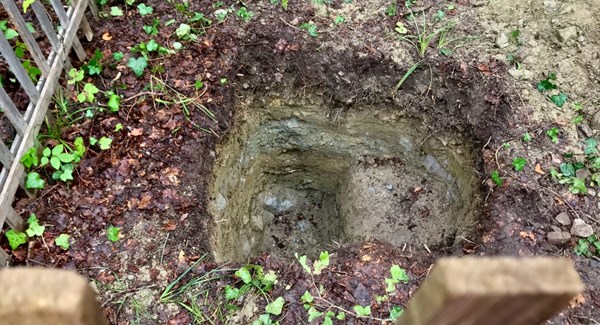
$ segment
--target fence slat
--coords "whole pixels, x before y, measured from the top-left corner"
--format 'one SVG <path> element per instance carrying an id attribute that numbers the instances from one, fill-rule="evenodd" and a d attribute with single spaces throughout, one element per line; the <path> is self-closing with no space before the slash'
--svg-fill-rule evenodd
<path id="1" fill-rule="evenodd" d="M 2 86 L 0 84 L 0 106 L 3 109 L 4 113 L 15 128 L 18 134 L 23 135 L 26 127 L 26 124 L 22 116 L 18 110 L 15 106 L 11 99 Z"/>
<path id="2" fill-rule="evenodd" d="M 55 53 L 57 51 L 60 45 L 59 39 L 55 31 L 52 23 L 48 17 L 48 14 L 45 8 L 36 0 L 31 6 L 35 13 L 40 23 L 42 29 L 46 35 L 50 42 Z M 67 72 L 73 67 L 67 55 L 65 64 Z M 49 63 L 54 58 L 49 57 Z"/>
<path id="3" fill-rule="evenodd" d="M 6 220 L 9 226 L 14 229 L 21 232 L 25 231 L 25 223 L 23 219 L 16 212 L 12 207 L 9 207 L 9 209 L 7 212 L 7 218 Z"/>
<path id="4" fill-rule="evenodd" d="M 419 288 L 402 315 L 393 325 L 440 325 L 455 324 L 518 325 L 539 325 L 564 308 L 568 307 L 570 300 L 578 294 L 584 291 L 584 286 L 571 261 L 563 258 L 536 257 L 528 258 L 499 257 L 464 257 L 460 258 L 443 258 L 437 261 L 427 278 Z"/>
<path id="5" fill-rule="evenodd" d="M 85 35 L 88 42 L 91 42 L 93 39 L 93 31 L 86 17 L 84 16 L 83 20 L 82 18 L 82 23 L 81 27 Z"/>
<path id="6" fill-rule="evenodd" d="M 7 169 L 11 166 L 14 159 L 14 158 L 7 146 L 5 145 L 3 141 L 0 140 L 0 161 Z"/>
<path id="7" fill-rule="evenodd" d="M 7 267 L 8 265 L 9 257 L 7 253 L 2 249 L 0 247 L 0 268 L 3 267 Z"/>
<path id="8" fill-rule="evenodd" d="M 52 46 L 53 50 L 58 50 L 60 43 L 57 35 L 54 29 L 54 27 L 48 16 L 48 14 L 43 6 L 36 0 L 31 6 L 40 24 L 42 30 L 45 34 Z"/>
<path id="9" fill-rule="evenodd" d="M 69 24 L 69 18 L 66 11 L 64 9 L 60 0 L 49 0 L 52 6 L 60 21 L 62 28 L 63 26 L 63 32 L 60 34 L 66 35 L 64 30 L 66 29 Z M 77 56 L 80 61 L 84 61 L 86 57 L 85 52 L 81 44 L 77 38 L 73 42 L 73 48 Z"/>
<path id="10" fill-rule="evenodd" d="M 43 76 L 47 76 L 49 72 L 50 67 L 47 61 L 35 39 L 27 27 L 26 23 L 22 16 L 17 6 L 13 0 L 1 0 L 12 21 L 15 25 L 21 38 L 25 43 L 29 51 L 38 67 L 41 71 Z"/>
<path id="11" fill-rule="evenodd" d="M 0 225 L 4 222 L 8 216 L 9 210 L 12 206 L 14 196 L 24 171 L 24 167 L 19 160 L 29 148 L 33 146 L 33 142 L 38 133 L 43 120 L 62 71 L 67 54 L 76 39 L 76 34 L 88 4 L 88 0 L 80 0 L 76 5 L 68 25 L 65 31 L 64 42 L 57 51 L 55 60 L 53 62 L 51 68 L 32 115 L 29 121 L 22 140 L 15 155 L 15 159 L 12 164 L 5 183 L 0 194 Z"/>
<path id="12" fill-rule="evenodd" d="M 95 1 L 90 1 L 89 4 L 90 11 L 91 11 L 93 15 L 95 20 L 98 20 L 99 18 L 99 11 L 97 5 Z"/>
<path id="13" fill-rule="evenodd" d="M 37 103 L 40 95 L 35 86 L 33 82 L 23 67 L 20 61 L 13 51 L 12 47 L 9 43 L 7 39 L 5 38 L 4 33 L 0 33 L 0 51 L 2 55 L 19 81 L 21 85 L 29 97 L 32 102 Z"/>

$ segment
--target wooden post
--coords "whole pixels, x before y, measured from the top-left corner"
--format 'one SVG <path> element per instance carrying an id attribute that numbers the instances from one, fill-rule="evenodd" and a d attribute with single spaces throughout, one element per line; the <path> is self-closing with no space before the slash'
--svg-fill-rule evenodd
<path id="1" fill-rule="evenodd" d="M 583 291 L 584 287 L 571 262 L 565 259 L 544 257 L 524 258 L 496 257 L 484 258 L 465 257 L 467 258 L 445 258 L 438 261 L 409 304 L 403 315 L 396 321 L 394 325 L 476 325 L 480 324 L 493 325 L 532 325 L 541 324 L 567 306 L 572 298 Z"/>
<path id="2" fill-rule="evenodd" d="M 0 288 L 2 288 L 2 295 L 0 295 L 0 323 L 5 324 L 16 324 L 39 325 L 53 324 L 74 325 L 107 325 L 108 323 L 96 299 L 96 294 L 90 286 L 88 280 L 72 271 L 46 268 L 5 268 L 0 271 Z"/>

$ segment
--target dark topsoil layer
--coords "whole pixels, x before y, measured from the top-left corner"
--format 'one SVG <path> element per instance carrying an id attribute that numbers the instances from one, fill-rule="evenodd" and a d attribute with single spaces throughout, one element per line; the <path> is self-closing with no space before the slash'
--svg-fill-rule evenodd
<path id="1" fill-rule="evenodd" d="M 116 115 L 105 114 L 72 126 L 63 131 L 63 139 L 111 134 L 114 140 L 111 150 L 104 152 L 89 150 L 79 165 L 74 182 L 51 184 L 33 200 L 20 195 L 15 208 L 25 216 L 34 211 L 47 227 L 45 243 L 38 239 L 12 253 L 15 264 L 42 265 L 75 269 L 108 286 L 128 275 L 149 269 L 149 282 L 133 279 L 130 289 L 156 284 L 163 287 L 209 250 L 208 241 L 211 218 L 206 212 L 207 197 L 206 190 L 215 157 L 215 145 L 228 135 L 237 98 L 248 93 L 279 93 L 285 96 L 300 96 L 304 93 L 316 93 L 330 99 L 332 108 L 342 110 L 358 102 L 397 102 L 407 115 L 426 116 L 431 122 L 431 131 L 452 130 L 470 134 L 482 157 L 476 168 L 482 177 L 483 219 L 466 242 L 453 247 L 435 247 L 430 254 L 420 248 L 395 248 L 376 242 L 328 248 L 333 253 L 330 267 L 315 279 L 324 286 L 328 300 L 349 310 L 353 305 L 372 303 L 373 316 L 387 318 L 389 306 L 406 304 L 437 257 L 452 255 L 551 255 L 572 257 L 589 289 L 578 303 L 583 305 L 556 317 L 554 324 L 580 324 L 597 317 L 600 298 L 594 287 L 597 283 L 597 262 L 572 256 L 573 240 L 563 248 L 547 243 L 548 217 L 569 209 L 543 190 L 551 187 L 545 179 L 537 180 L 533 173 L 509 180 L 500 188 L 483 181 L 490 172 L 509 162 L 508 158 L 497 157 L 496 149 L 506 140 L 520 135 L 513 126 L 526 119 L 527 110 L 508 85 L 505 64 L 484 57 L 468 58 L 430 57 L 404 84 L 401 91 L 394 96 L 390 91 L 409 66 L 398 66 L 383 54 L 372 48 L 346 48 L 344 53 L 320 47 L 327 39 L 344 38 L 344 27 L 340 28 L 340 36 L 324 33 L 316 39 L 282 21 L 316 19 L 309 5 L 291 3 L 288 11 L 265 4 L 249 7 L 261 17 L 246 23 L 230 18 L 224 24 L 213 24 L 199 40 L 166 59 L 153 61 L 151 65 L 165 68 L 157 76 L 182 93 L 195 96 L 194 81 L 201 78 L 207 87 L 198 101 L 215 113 L 217 122 L 213 122 L 197 109 L 191 110 L 189 119 L 202 126 L 211 128 L 217 136 L 198 130 L 185 118 L 181 105 L 159 105 L 151 99 L 162 97 L 143 88 L 151 81 L 149 72 L 139 79 L 125 66 L 109 67 L 110 56 L 149 38 L 140 31 L 153 18 L 121 17 L 98 21 L 94 42 L 85 45 L 89 53 L 100 48 L 107 63 L 102 76 L 93 81 L 100 89 L 109 89 L 120 71 L 119 83 L 125 84 L 123 107 Z M 309 278 L 296 263 L 272 259 L 265 253 L 253 262 L 277 271 L 279 282 L 271 297 L 283 296 L 287 302 L 282 324 L 296 324 L 306 319 L 306 312 L 299 302 L 304 291 L 311 286 Z M 409 272 L 411 280 L 386 302 L 375 303 L 375 295 L 384 295 L 384 280 L 392 264 L 399 264 Z M 135 316 L 119 308 L 114 302 L 128 293 L 112 294 L 101 289 L 103 304 L 112 323 L 127 324 Z M 176 313 L 165 311 L 157 301 L 148 312 L 158 318 L 147 323 L 185 324 L 191 320 L 183 308 Z M 153 16 L 165 21 L 180 15 L 165 1 L 147 1 L 154 9 Z M 123 227 L 124 238 L 113 244 L 106 241 L 105 230 L 109 224 Z M 65 252 L 53 245 L 53 238 L 63 231 L 73 238 L 71 249 Z M 580 211 L 596 211 L 595 203 L 586 199 L 574 199 L 568 202 Z M 155 38 L 160 44 L 174 38 L 174 26 L 162 28 Z M 199 1 L 190 4 L 190 11 L 212 12 L 211 2 Z M 222 295 L 221 286 L 235 281 L 232 277 L 215 282 L 211 289 L 215 296 Z M 191 273 L 200 274 L 217 266 L 204 261 Z M 348 319 L 347 324 L 378 323 L 374 321 Z M 117 122 L 126 125 L 123 131 L 113 132 Z M 225 87 L 218 83 L 224 76 L 230 81 Z M 113 37 L 111 41 L 101 40 L 107 31 Z M 390 18 L 379 22 L 392 26 L 395 22 Z M 368 57 L 352 54 L 368 52 Z"/>

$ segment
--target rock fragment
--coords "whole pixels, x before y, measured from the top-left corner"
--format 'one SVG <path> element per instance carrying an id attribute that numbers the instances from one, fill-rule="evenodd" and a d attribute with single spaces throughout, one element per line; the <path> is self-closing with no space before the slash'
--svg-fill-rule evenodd
<path id="1" fill-rule="evenodd" d="M 566 226 L 571 225 L 571 221 L 569 216 L 568 213 L 564 212 L 560 212 L 555 218 L 560 224 Z"/>
<path id="2" fill-rule="evenodd" d="M 561 232 L 552 231 L 554 232 L 549 232 L 547 235 L 548 242 L 552 243 L 553 244 L 563 244 L 567 242 L 571 239 L 571 235 L 567 232 L 559 231 Z"/>
<path id="3" fill-rule="evenodd" d="M 573 221 L 573 224 L 570 230 L 570 232 L 572 235 L 585 238 L 590 236 L 594 233 L 593 229 L 590 225 L 586 224 L 584 220 L 583 220 L 579 218 Z"/>

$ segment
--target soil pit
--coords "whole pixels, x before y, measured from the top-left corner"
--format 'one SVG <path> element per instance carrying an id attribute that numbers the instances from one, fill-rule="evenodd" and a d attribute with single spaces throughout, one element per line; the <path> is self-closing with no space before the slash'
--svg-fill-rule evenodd
<path id="1" fill-rule="evenodd" d="M 241 261 L 264 252 L 287 259 L 297 253 L 313 257 L 329 245 L 377 239 L 397 246 L 407 244 L 420 247 L 452 244 L 456 237 L 469 230 L 477 218 L 479 201 L 473 146 L 466 136 L 447 132 L 431 133 L 425 118 L 403 117 L 403 108 L 393 103 L 355 105 L 335 108 L 318 96 L 306 96 L 290 99 L 280 96 L 253 96 L 238 103 L 234 128 L 218 150 L 218 157 L 210 189 L 211 201 L 209 209 L 215 220 L 212 241 L 213 253 L 217 261 Z"/>

